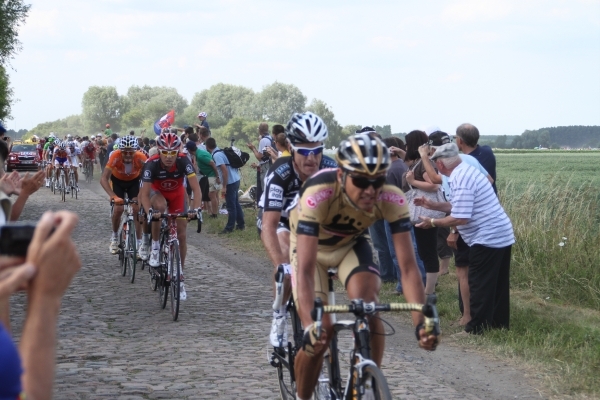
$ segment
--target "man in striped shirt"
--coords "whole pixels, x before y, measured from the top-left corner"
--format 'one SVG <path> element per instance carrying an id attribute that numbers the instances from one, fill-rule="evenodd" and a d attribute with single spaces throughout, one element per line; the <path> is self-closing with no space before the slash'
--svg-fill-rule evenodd
<path id="1" fill-rule="evenodd" d="M 475 168 L 461 161 L 456 144 L 448 143 L 438 148 L 431 158 L 441 174 L 448 176 L 453 195 L 450 203 L 433 203 L 424 198 L 414 199 L 415 204 L 449 213 L 450 215 L 440 219 L 425 219 L 416 226 L 422 228 L 456 226 L 465 243 L 470 246 L 468 276 L 470 292 L 471 319 L 464 328 L 467 333 L 481 334 L 484 328 L 509 328 L 509 271 L 512 245 L 515 241 L 512 224 L 499 202 L 487 177 Z"/>

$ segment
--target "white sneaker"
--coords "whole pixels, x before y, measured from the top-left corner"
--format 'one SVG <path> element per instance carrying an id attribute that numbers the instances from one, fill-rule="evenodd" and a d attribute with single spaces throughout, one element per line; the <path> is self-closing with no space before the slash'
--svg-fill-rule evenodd
<path id="1" fill-rule="evenodd" d="M 155 268 L 160 266 L 159 253 L 159 249 L 153 249 L 150 254 L 149 260 L 149 264 L 150 266 Z"/>
<path id="2" fill-rule="evenodd" d="M 45 182 L 45 187 L 49 188 L 50 187 L 50 183 L 49 179 L 46 179 Z"/>
<path id="3" fill-rule="evenodd" d="M 283 316 L 273 318 L 271 331 L 270 336 L 270 342 L 273 347 L 286 347 L 288 343 L 288 336 L 287 319 Z"/>
<path id="4" fill-rule="evenodd" d="M 185 289 L 184 282 L 180 282 L 180 299 L 181 301 L 185 301 L 187 298 L 186 290 Z"/>
<path id="5" fill-rule="evenodd" d="M 146 260 L 148 259 L 148 246 L 147 244 L 143 244 L 139 247 L 139 251 L 138 254 L 141 259 L 145 261 Z"/>
<path id="6" fill-rule="evenodd" d="M 111 239 L 109 249 L 112 255 L 113 254 L 117 254 L 118 250 L 118 246 L 119 244 L 117 239 Z"/>

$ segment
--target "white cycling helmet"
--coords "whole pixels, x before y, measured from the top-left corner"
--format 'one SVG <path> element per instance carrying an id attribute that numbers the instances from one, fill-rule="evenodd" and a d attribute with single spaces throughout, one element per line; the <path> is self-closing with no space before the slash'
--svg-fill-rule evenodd
<path id="1" fill-rule="evenodd" d="M 304 113 L 296 113 L 292 114 L 291 118 L 286 127 L 286 135 L 292 145 L 305 143 L 324 142 L 328 136 L 328 132 L 327 127 L 322 119 L 317 115 L 311 112 L 306 112 Z"/>
<path id="2" fill-rule="evenodd" d="M 136 137 L 132 136 L 126 136 L 121 139 L 120 140 L 119 145 L 119 149 L 123 150 L 126 149 L 130 149 L 137 150 L 139 146 L 138 145 L 138 141 Z"/>

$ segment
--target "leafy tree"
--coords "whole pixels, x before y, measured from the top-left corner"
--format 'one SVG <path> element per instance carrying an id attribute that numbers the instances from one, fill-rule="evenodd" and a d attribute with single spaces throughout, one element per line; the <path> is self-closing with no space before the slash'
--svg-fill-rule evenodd
<path id="1" fill-rule="evenodd" d="M 259 121 L 250 121 L 240 117 L 234 117 L 223 127 L 214 131 L 215 138 L 221 143 L 226 143 L 229 147 L 230 140 L 234 139 L 239 143 L 235 146 L 239 147 L 246 143 L 254 141 L 258 136 L 258 127 L 260 123 Z"/>
<path id="2" fill-rule="evenodd" d="M 335 118 L 333 111 L 329 108 L 327 104 L 321 100 L 317 99 L 313 99 L 313 100 L 306 110 L 313 112 L 323 119 L 328 129 L 328 138 L 324 144 L 328 147 L 337 147 L 339 144 L 347 135 L 345 135 L 342 128 Z"/>
<path id="3" fill-rule="evenodd" d="M 219 83 L 194 95 L 189 107 L 184 111 L 184 119 L 187 124 L 198 123 L 197 116 L 200 111 L 205 111 L 208 115 L 207 119 L 212 129 L 226 125 L 232 118 L 237 117 L 248 120 L 258 120 L 260 117 L 256 109 L 255 101 L 256 95 L 252 89 L 241 86 Z"/>
<path id="4" fill-rule="evenodd" d="M 22 46 L 18 38 L 18 30 L 21 25 L 24 24 L 25 20 L 28 15 L 31 5 L 24 4 L 23 0 L 2 0 L 0 3 L 0 65 L 5 65 L 15 54 L 21 50 Z"/>
<path id="5" fill-rule="evenodd" d="M 25 138 L 28 138 L 35 134 L 40 137 L 44 137 L 48 136 L 50 132 L 55 132 L 60 138 L 68 134 L 79 135 L 83 135 L 87 132 L 84 128 L 83 120 L 81 115 L 72 115 L 63 119 L 39 124 L 31 130 L 26 133 Z M 101 127 L 95 128 L 98 132 Z"/>
<path id="6" fill-rule="evenodd" d="M 143 111 L 139 108 L 133 108 L 128 111 L 123 115 L 121 123 L 124 127 L 138 127 L 144 125 L 145 116 Z"/>
<path id="7" fill-rule="evenodd" d="M 6 72 L 5 68 L 0 65 L 0 120 L 8 119 L 11 118 L 11 104 L 13 100 L 13 90 L 9 87 L 10 83 L 8 74 Z"/>
<path id="8" fill-rule="evenodd" d="M 501 135 L 496 138 L 494 145 L 495 148 L 506 148 L 507 136 L 505 135 Z"/>
<path id="9" fill-rule="evenodd" d="M 83 97 L 82 104 L 82 112 L 85 131 L 89 133 L 102 129 L 108 122 L 114 130 L 118 130 L 120 127 L 121 114 L 123 105 L 123 99 L 119 96 L 115 87 L 107 87 L 91 86 L 86 92 Z"/>
<path id="10" fill-rule="evenodd" d="M 377 125 L 373 126 L 372 126 L 379 135 L 381 135 L 382 138 L 391 137 L 392 135 L 391 125 L 386 125 L 382 126 Z"/>
<path id="11" fill-rule="evenodd" d="M 295 112 L 304 112 L 306 101 L 306 97 L 295 85 L 276 82 L 275 83 L 265 86 L 262 91 L 258 96 L 257 100 L 257 104 L 260 115 L 260 118 L 270 121 L 289 121 L 291 115 Z"/>

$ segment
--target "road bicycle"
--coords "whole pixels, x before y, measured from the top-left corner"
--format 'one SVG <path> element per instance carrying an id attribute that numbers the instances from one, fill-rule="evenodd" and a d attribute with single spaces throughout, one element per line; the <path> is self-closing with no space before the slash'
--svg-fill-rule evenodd
<path id="1" fill-rule="evenodd" d="M 66 200 L 66 193 L 67 189 L 66 178 L 64 170 L 66 168 L 62 165 L 60 165 L 55 167 L 59 172 L 58 178 L 56 178 L 56 174 L 54 172 L 53 177 L 52 188 L 54 195 L 58 192 L 61 196 L 61 199 L 64 203 Z"/>
<path id="2" fill-rule="evenodd" d="M 188 213 L 162 213 L 160 216 L 161 222 L 159 256 L 159 267 L 154 268 L 150 267 L 148 269 L 151 281 L 151 287 L 154 292 L 158 290 L 159 300 L 159 304 L 163 310 L 166 306 L 167 301 L 170 297 L 171 303 L 171 312 L 173 321 L 177 321 L 180 307 L 180 286 L 182 274 L 181 254 L 177 234 L 177 227 L 176 220 L 179 218 L 188 218 Z M 150 214 L 147 221 L 155 220 Z"/>
<path id="3" fill-rule="evenodd" d="M 83 165 L 83 174 L 85 175 L 85 179 L 87 183 L 91 183 L 93 179 L 93 162 L 89 159 L 85 158 Z"/>
<path id="4" fill-rule="evenodd" d="M 428 296 L 426 304 L 404 303 L 395 303 L 385 304 L 367 303 L 360 299 L 353 300 L 347 305 L 334 305 L 333 277 L 337 271 L 331 268 L 328 272 L 329 293 L 328 298 L 329 305 L 324 306 L 320 298 L 316 299 L 312 315 L 316 325 L 318 335 L 320 336 L 321 322 L 323 314 L 330 314 L 333 325 L 333 336 L 323 360 L 322 370 L 314 394 L 315 399 L 326 400 L 358 400 L 363 398 L 366 392 L 373 392 L 369 398 L 382 399 L 392 399 L 386 380 L 382 372 L 370 358 L 370 337 L 367 316 L 380 312 L 395 311 L 414 311 L 421 312 L 425 318 L 424 328 L 428 334 L 440 335 L 439 320 L 435 295 Z M 271 365 L 277 369 L 277 374 L 282 400 L 295 400 L 296 386 L 294 360 L 302 345 L 304 331 L 298 317 L 293 299 L 289 299 L 287 308 L 291 318 L 293 335 L 293 342 L 288 342 L 287 348 L 275 348 L 271 356 Z M 354 348 L 351 353 L 349 369 L 346 379 L 343 380 L 339 361 L 338 334 L 345 330 L 351 331 L 354 339 Z M 355 320 L 344 320 L 336 321 L 335 313 L 351 313 L 355 315 Z M 280 277 L 276 273 L 276 286 Z"/>
<path id="5" fill-rule="evenodd" d="M 137 239 L 134 214 L 133 205 L 137 204 L 137 200 L 130 200 L 125 194 L 124 203 L 124 210 L 120 221 L 118 237 L 119 237 L 118 254 L 122 276 L 126 276 L 129 275 L 130 282 L 134 284 L 136 271 L 137 257 Z M 113 214 L 115 205 L 114 200 L 111 200 L 111 219 Z"/>
<path id="6" fill-rule="evenodd" d="M 78 196 L 77 188 L 77 185 L 75 177 L 75 173 L 73 168 L 72 166 L 69 170 L 68 177 L 68 183 L 71 193 L 73 199 L 74 196 L 76 200 Z"/>

